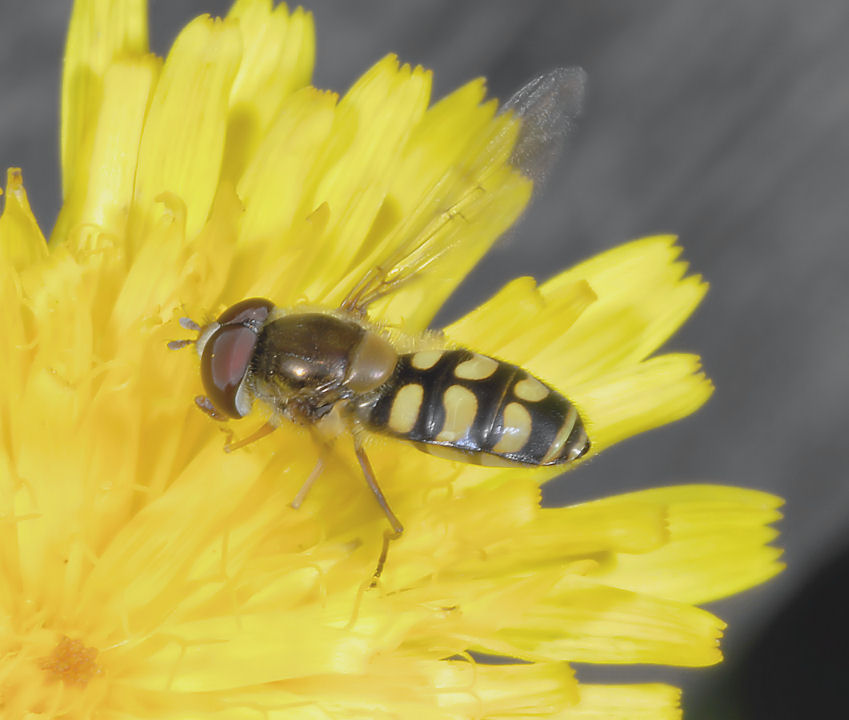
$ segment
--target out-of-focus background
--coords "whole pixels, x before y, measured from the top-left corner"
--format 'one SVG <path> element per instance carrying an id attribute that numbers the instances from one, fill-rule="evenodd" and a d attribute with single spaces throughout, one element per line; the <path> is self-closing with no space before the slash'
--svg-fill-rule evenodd
<path id="1" fill-rule="evenodd" d="M 488 77 L 493 94 L 504 99 L 531 77 L 559 65 L 581 65 L 591 79 L 585 110 L 568 152 L 510 242 L 487 258 L 449 305 L 444 320 L 462 313 L 519 273 L 546 277 L 584 257 L 636 236 L 672 232 L 679 234 L 691 265 L 712 283 L 708 299 L 669 347 L 700 353 L 718 391 L 695 417 L 623 443 L 548 489 L 550 501 L 566 503 L 630 489 L 689 481 L 713 481 L 774 491 L 788 499 L 782 537 L 789 569 L 772 583 L 709 608 L 728 620 L 725 664 L 708 670 L 622 669 L 604 679 L 671 681 L 685 686 L 684 711 L 688 720 L 845 717 L 844 685 L 849 665 L 844 591 L 849 577 L 849 496 L 847 435 L 849 396 L 849 5 L 843 0 L 642 0 L 638 2 L 508 0 L 303 0 L 316 16 L 318 43 L 315 85 L 344 91 L 359 74 L 388 51 L 434 69 L 436 98 L 478 74 Z M 70 0 L 0 1 L 0 169 L 21 165 L 35 213 L 48 230 L 59 210 L 58 99 L 61 58 Z M 151 46 L 162 55 L 186 20 L 202 12 L 222 15 L 230 4 L 222 0 L 152 0 Z M 598 678 L 598 670 L 581 667 L 580 676 Z"/>

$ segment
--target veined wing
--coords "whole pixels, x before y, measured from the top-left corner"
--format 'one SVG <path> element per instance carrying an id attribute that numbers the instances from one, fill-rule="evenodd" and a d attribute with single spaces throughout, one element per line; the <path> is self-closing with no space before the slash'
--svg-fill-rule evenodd
<path id="1" fill-rule="evenodd" d="M 386 249 L 373 257 L 340 306 L 352 312 L 363 313 L 376 301 L 394 293 L 463 244 L 470 222 L 487 222 L 488 215 L 511 215 L 510 224 L 521 214 L 533 186 L 543 179 L 555 160 L 581 109 L 585 84 L 585 73 L 579 68 L 558 68 L 529 82 L 504 104 L 500 111 L 488 124 L 486 132 L 475 138 L 462 166 L 451 166 L 430 189 L 417 211 L 410 214 L 393 228 L 382 245 Z M 462 274 L 466 273 L 488 249 L 488 242 L 481 247 L 469 248 Z"/>

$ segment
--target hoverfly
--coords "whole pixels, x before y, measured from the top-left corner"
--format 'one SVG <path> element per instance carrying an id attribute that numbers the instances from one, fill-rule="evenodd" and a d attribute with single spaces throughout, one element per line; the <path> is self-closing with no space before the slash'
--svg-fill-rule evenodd
<path id="1" fill-rule="evenodd" d="M 285 419 L 307 427 L 323 448 L 330 442 L 324 427 L 342 427 L 350 434 L 361 470 L 390 525 L 372 582 L 377 582 L 385 563 L 390 541 L 402 535 L 403 527 L 382 493 L 364 448 L 364 439 L 370 432 L 407 441 L 430 454 L 468 463 L 503 466 L 545 466 L 569 463 L 585 455 L 591 446 L 584 424 L 574 405 L 565 396 L 517 365 L 465 349 L 412 342 L 402 347 L 386 329 L 368 319 L 369 306 L 420 276 L 422 270 L 453 247 L 432 231 L 413 236 L 393 249 L 354 284 L 338 308 L 284 308 L 257 296 L 237 302 L 203 327 L 184 317 L 181 326 L 199 333 L 196 339 L 169 342 L 172 350 L 194 343 L 201 361 L 201 377 L 206 394 L 195 399 L 199 408 L 218 421 L 246 417 L 257 400 L 270 409 L 270 419 L 253 434 L 224 446 L 228 453 L 272 433 Z M 522 123 L 508 163 L 529 179 L 538 180 L 579 109 L 584 85 L 583 70 L 558 69 L 535 79 L 518 91 L 503 107 Z M 324 457 L 320 452 L 318 462 L 291 504 L 298 508 L 321 470 Z M 450 223 L 462 217 L 459 213 L 441 213 Z"/>

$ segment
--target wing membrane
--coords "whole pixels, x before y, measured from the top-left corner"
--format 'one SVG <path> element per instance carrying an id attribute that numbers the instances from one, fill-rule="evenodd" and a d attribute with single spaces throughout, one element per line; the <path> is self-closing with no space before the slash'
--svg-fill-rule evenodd
<path id="1" fill-rule="evenodd" d="M 453 257 L 460 246 L 464 246 L 465 256 L 458 259 L 458 277 L 462 277 L 487 250 L 491 241 L 520 215 L 530 196 L 531 187 L 542 180 L 552 165 L 581 108 L 585 82 L 584 72 L 577 68 L 559 68 L 533 80 L 522 88 L 495 114 L 492 105 L 485 126 L 472 136 L 461 154 L 429 188 L 415 211 L 404 213 L 381 242 L 376 244 L 361 258 L 359 278 L 340 305 L 348 311 L 363 313 L 376 301 L 394 293 L 436 264 Z M 507 218 L 507 226 L 490 228 L 496 232 L 474 233 L 478 239 L 464 242 L 471 222 L 485 225 L 491 217 Z"/>

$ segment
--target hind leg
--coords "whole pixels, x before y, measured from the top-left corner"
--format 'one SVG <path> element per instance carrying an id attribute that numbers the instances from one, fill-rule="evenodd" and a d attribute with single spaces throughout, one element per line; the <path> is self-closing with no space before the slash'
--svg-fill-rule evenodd
<path id="1" fill-rule="evenodd" d="M 403 533 L 404 528 L 390 507 L 384 495 L 377 482 L 370 462 L 356 432 L 353 436 L 356 455 L 362 471 L 368 485 L 391 526 L 391 530 L 385 531 L 380 555 L 369 587 L 376 587 L 385 566 L 391 541 L 400 538 Z"/>

